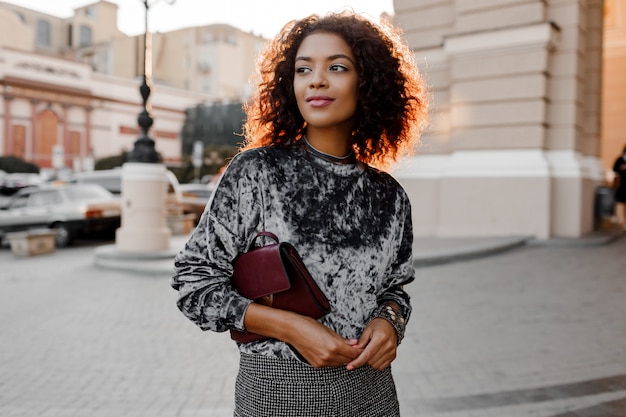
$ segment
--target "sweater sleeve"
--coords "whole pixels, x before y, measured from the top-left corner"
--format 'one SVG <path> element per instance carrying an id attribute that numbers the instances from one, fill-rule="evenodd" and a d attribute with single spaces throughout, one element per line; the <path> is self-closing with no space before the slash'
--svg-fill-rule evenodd
<path id="1" fill-rule="evenodd" d="M 397 303 L 406 322 L 409 320 L 412 309 L 410 302 L 410 295 L 404 290 L 404 286 L 415 280 L 415 271 L 413 265 L 412 249 L 413 243 L 413 234 L 410 203 L 408 197 L 404 194 L 403 212 L 404 211 L 402 232 L 399 238 L 399 242 L 397 254 L 395 259 L 391 264 L 386 274 L 387 289 L 379 295 L 378 300 L 379 305 L 385 302 L 390 301 Z"/>
<path id="2" fill-rule="evenodd" d="M 177 305 L 181 312 L 202 329 L 222 332 L 231 329 L 244 330 L 243 321 L 246 309 L 252 301 L 241 296 L 232 285 L 230 279 L 232 275 L 232 261 L 245 247 L 250 235 L 257 227 L 261 215 L 259 170 L 255 170 L 250 161 L 238 156 L 231 163 L 224 173 L 196 228 L 174 261 L 175 274 L 170 283 L 179 294 Z"/>

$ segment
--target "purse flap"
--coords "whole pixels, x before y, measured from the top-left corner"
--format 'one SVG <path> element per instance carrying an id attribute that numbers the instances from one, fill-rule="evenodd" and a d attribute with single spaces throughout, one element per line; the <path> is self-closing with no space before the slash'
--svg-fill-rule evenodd
<path id="1" fill-rule="evenodd" d="M 315 318 L 319 318 L 330 312 L 330 305 L 328 300 L 308 271 L 297 251 L 293 246 L 288 243 L 284 243 L 280 249 L 283 257 L 283 262 L 291 278 L 292 288 L 300 297 L 292 297 L 297 300 L 297 304 L 286 308 Z"/>
<path id="2" fill-rule="evenodd" d="M 233 263 L 233 273 L 232 280 L 233 284 L 239 293 L 243 296 L 250 299 L 255 299 L 280 292 L 288 290 L 291 286 L 285 269 L 282 261 L 280 252 L 282 243 L 277 244 L 272 244 L 254 249 L 238 256 Z"/>

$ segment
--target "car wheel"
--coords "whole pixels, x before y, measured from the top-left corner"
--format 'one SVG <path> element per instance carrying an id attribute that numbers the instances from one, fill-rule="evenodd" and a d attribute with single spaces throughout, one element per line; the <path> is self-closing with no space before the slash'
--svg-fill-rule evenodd
<path id="1" fill-rule="evenodd" d="M 66 224 L 62 223 L 56 223 L 51 226 L 56 231 L 55 242 L 56 247 L 60 247 L 59 248 L 68 246 L 72 241 L 73 236 L 70 230 Z"/>

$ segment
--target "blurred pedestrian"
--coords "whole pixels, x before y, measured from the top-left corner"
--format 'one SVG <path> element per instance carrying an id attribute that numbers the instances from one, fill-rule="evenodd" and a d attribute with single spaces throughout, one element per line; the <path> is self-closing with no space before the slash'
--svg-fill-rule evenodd
<path id="1" fill-rule="evenodd" d="M 617 157 L 613 166 L 613 172 L 615 173 L 613 185 L 614 193 L 616 202 L 621 203 L 622 209 L 621 220 L 625 230 L 626 230 L 626 144 L 623 149 L 622 155 Z"/>
<path id="2" fill-rule="evenodd" d="M 176 259 L 172 285 L 179 293 L 178 308 L 202 329 L 221 332 L 232 329 L 269 336 L 265 340 L 239 344 L 240 365 L 236 383 L 235 417 L 325 416 L 393 417 L 399 415 L 398 400 L 390 367 L 411 311 L 409 296 L 402 287 L 413 281 L 411 208 L 407 193 L 384 169 L 415 146 L 427 118 L 426 89 L 409 50 L 397 30 L 387 23 L 377 24 L 352 12 L 319 17 L 315 15 L 287 24 L 260 57 L 257 92 L 246 108 L 245 148 L 229 163 L 199 224 Z M 295 246 L 331 305 L 331 312 L 319 320 L 256 303 L 239 295 L 230 282 L 233 260 L 250 245 L 259 231 L 269 231 Z"/>

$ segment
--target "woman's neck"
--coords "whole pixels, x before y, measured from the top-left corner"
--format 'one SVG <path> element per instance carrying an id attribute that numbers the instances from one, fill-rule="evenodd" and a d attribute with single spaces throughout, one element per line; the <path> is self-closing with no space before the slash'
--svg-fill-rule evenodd
<path id="1" fill-rule="evenodd" d="M 307 142 L 316 149 L 324 153 L 338 157 L 343 157 L 351 153 L 352 149 L 351 137 L 349 133 L 333 131 L 327 131 L 323 132 L 318 130 L 313 130 L 307 129 L 306 136 Z"/>

